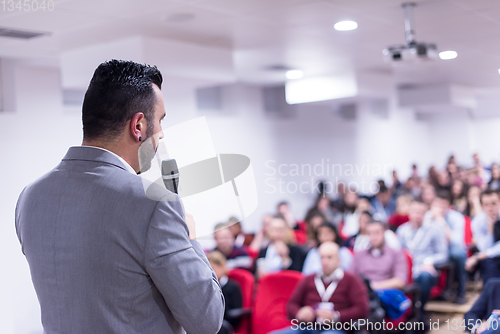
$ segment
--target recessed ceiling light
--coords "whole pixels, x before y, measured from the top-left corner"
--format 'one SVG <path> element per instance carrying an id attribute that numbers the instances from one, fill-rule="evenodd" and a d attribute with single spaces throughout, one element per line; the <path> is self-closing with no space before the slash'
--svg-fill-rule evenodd
<path id="1" fill-rule="evenodd" d="M 443 51 L 439 53 L 439 57 L 444 60 L 448 60 L 457 58 L 458 54 L 456 51 Z"/>
<path id="2" fill-rule="evenodd" d="M 299 79 L 303 77 L 303 71 L 299 70 L 290 70 L 286 72 L 286 78 L 291 80 L 295 79 Z"/>
<path id="3" fill-rule="evenodd" d="M 347 31 L 356 29 L 358 26 L 357 22 L 353 21 L 339 21 L 341 22 L 337 22 L 334 26 L 335 29 L 339 31 Z"/>
<path id="4" fill-rule="evenodd" d="M 176 23 L 182 23 L 190 21 L 194 19 L 195 17 L 195 15 L 191 13 L 174 13 L 176 14 L 169 15 L 166 19 L 167 22 Z"/>
<path id="5" fill-rule="evenodd" d="M 500 75 L 500 68 L 498 71 Z"/>

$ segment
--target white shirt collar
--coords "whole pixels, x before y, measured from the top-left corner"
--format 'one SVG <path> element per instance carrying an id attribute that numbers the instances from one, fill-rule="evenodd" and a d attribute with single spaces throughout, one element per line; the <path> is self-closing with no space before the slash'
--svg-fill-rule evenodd
<path id="1" fill-rule="evenodd" d="M 228 281 L 228 276 L 225 275 L 221 277 L 219 281 L 219 282 L 221 286 L 222 287 L 226 285 Z"/>
<path id="2" fill-rule="evenodd" d="M 112 154 L 118 158 L 125 166 L 129 172 L 135 175 L 137 175 L 137 174 L 133 168 L 121 157 L 115 153 L 106 149 L 99 147 L 93 146 L 89 146 L 87 147 L 91 147 L 103 150 L 108 152 Z"/>

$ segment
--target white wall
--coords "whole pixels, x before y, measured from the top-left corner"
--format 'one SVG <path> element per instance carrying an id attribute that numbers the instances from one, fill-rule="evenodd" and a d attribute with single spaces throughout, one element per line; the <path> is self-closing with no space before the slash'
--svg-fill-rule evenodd
<path id="1" fill-rule="evenodd" d="M 409 176 L 411 163 L 417 162 L 424 173 L 431 163 L 443 167 L 448 155 L 454 152 L 461 163 L 469 163 L 471 154 L 477 150 L 487 162 L 499 158 L 498 150 L 500 118 L 471 120 L 464 115 L 456 115 L 452 120 L 446 115 L 436 115 L 425 121 L 417 121 L 412 111 L 399 108 L 392 100 L 388 119 L 381 119 L 371 112 L 369 104 L 360 102 L 357 120 L 345 121 L 334 115 L 328 106 L 298 105 L 294 118 L 284 119 L 270 118 L 263 112 L 260 87 L 240 84 L 230 87 L 225 100 L 228 113 L 201 112 L 196 109 L 194 88 L 188 83 L 173 84 L 167 82 L 163 89 L 167 113 L 164 128 L 202 115 L 206 116 L 217 152 L 246 154 L 251 160 L 255 174 L 259 198 L 258 210 L 243 222 L 247 230 L 259 229 L 262 215 L 275 210 L 276 202 L 288 199 L 297 218 L 302 218 L 314 196 L 307 193 L 270 193 L 272 178 L 280 178 L 290 187 L 301 182 L 311 182 L 311 175 L 269 175 L 272 171 L 269 165 L 287 164 L 289 173 L 291 164 L 310 164 L 312 168 L 323 161 L 343 166 L 343 174 L 323 177 L 312 174 L 313 183 L 321 179 L 360 182 L 372 182 L 381 177 L 390 182 L 390 169 L 383 175 L 367 174 L 365 169 L 388 164 L 399 170 L 402 177 Z M 28 267 L 20 249 L 14 226 L 14 210 L 17 198 L 23 187 L 51 169 L 60 161 L 69 146 L 81 144 L 81 116 L 79 112 L 65 111 L 61 103 L 60 75 L 57 68 L 37 68 L 18 65 L 9 80 L 15 87 L 17 111 L 0 112 L 0 121 L 3 126 L 0 136 L 0 153 L 3 158 L 0 171 L 4 176 L 0 182 L 0 228 L 1 266 L 6 269 L 0 279 L 0 332 L 8 334 L 41 333 L 39 308 L 31 282 Z M 360 174 L 346 175 L 347 164 L 365 168 Z"/>

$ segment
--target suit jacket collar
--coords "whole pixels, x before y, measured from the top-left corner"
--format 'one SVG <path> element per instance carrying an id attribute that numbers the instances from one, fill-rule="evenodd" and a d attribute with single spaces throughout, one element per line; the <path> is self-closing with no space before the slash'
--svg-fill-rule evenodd
<path id="1" fill-rule="evenodd" d="M 66 154 L 62 160 L 65 161 L 71 160 L 90 161 L 100 162 L 115 166 L 128 172 L 128 170 L 122 161 L 118 157 L 107 151 L 95 147 L 87 146 L 74 146 L 69 148 Z"/>

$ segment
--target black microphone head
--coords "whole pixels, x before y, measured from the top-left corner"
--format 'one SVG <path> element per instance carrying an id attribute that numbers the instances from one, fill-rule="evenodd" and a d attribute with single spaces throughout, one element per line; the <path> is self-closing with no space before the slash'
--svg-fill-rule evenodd
<path id="1" fill-rule="evenodd" d="M 162 161 L 162 168 L 161 166 L 162 177 L 166 188 L 174 193 L 178 194 L 179 172 L 176 161 L 175 159 L 168 159 Z"/>

